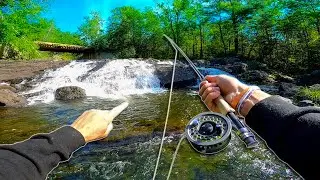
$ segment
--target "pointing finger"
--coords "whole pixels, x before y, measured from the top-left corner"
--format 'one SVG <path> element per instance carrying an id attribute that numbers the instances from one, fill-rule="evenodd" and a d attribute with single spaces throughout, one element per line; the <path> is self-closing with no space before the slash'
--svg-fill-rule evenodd
<path id="1" fill-rule="evenodd" d="M 128 107 L 129 103 L 125 102 L 126 103 L 123 103 L 120 105 L 112 109 L 108 114 L 113 119 L 116 117 L 123 111 Z"/>

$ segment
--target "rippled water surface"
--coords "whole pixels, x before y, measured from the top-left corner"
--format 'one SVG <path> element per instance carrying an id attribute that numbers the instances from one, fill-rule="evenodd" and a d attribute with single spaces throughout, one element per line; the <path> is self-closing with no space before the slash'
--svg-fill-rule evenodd
<path id="1" fill-rule="evenodd" d="M 33 105 L 23 108 L 0 108 L 0 115 L 1 122 L 0 131 L 0 143 L 11 143 L 23 140 L 36 133 L 49 132 L 63 125 L 70 124 L 84 111 L 90 109 L 110 109 L 125 101 L 129 102 L 129 108 L 113 121 L 115 126 L 110 136 L 104 140 L 89 144 L 75 153 L 70 161 L 62 164 L 49 175 L 49 179 L 152 179 L 153 172 L 160 143 L 160 139 L 164 124 L 167 109 L 169 93 L 159 87 L 157 80 L 153 75 L 152 65 L 133 61 L 128 63 L 119 61 L 129 66 L 125 68 L 111 69 L 118 66 L 119 62 L 113 62 L 113 64 L 103 64 L 97 69 L 95 65 L 74 63 L 61 69 L 47 72 L 34 83 L 34 88 L 25 93 L 35 93 L 28 101 Z M 222 152 L 213 156 L 206 156 L 198 154 L 191 148 L 186 140 L 183 141 L 173 168 L 171 179 L 224 179 L 228 180 L 237 179 L 299 179 L 290 168 L 278 160 L 261 142 L 258 148 L 251 150 L 245 149 L 244 144 L 232 133 L 232 140 L 228 147 Z M 193 117 L 206 110 L 197 95 L 192 90 L 174 90 L 173 97 L 165 143 L 160 162 L 157 179 L 166 179 L 174 151 L 186 124 Z M 52 99 L 55 88 L 66 85 L 78 85 L 88 89 L 90 95 L 86 99 L 77 101 L 67 102 L 56 101 Z M 111 70 L 120 77 L 106 76 L 100 76 L 106 73 Z M 84 71 L 77 74 L 72 74 L 75 67 Z M 94 85 L 98 86 L 99 92 L 104 94 L 95 95 Z M 133 86 L 128 94 L 126 90 L 129 86 Z M 124 81 L 128 79 L 128 84 L 118 84 Z M 105 96 L 110 93 L 114 96 Z M 92 75 L 92 69 L 96 68 Z"/>
<path id="2" fill-rule="evenodd" d="M 151 179 L 160 142 L 160 133 L 164 124 L 167 103 L 168 93 L 148 94 L 129 97 L 130 107 L 115 120 L 115 128 L 110 137 L 106 140 L 90 144 L 75 153 L 70 162 L 64 163 L 54 170 L 48 178 L 53 179 Z M 172 173 L 172 179 L 246 179 L 297 178 L 289 168 L 275 158 L 262 144 L 256 150 L 246 150 L 242 142 L 233 135 L 231 143 L 226 150 L 217 155 L 211 156 L 203 156 L 193 151 L 186 141 L 182 142 Z M 1 143 L 10 143 L 27 138 L 34 133 L 48 132 L 65 124 L 69 124 L 85 110 L 94 108 L 101 109 L 109 109 L 121 103 L 121 101 L 93 98 L 71 103 L 55 102 L 46 105 L 42 104 L 20 109 L 0 109 L 0 117 L 2 122 L 0 139 Z M 159 169 L 158 179 L 165 179 L 170 165 L 171 159 L 180 135 L 189 119 L 205 110 L 197 97 L 186 91 L 176 91 L 173 96 L 172 108 L 169 122 L 168 133 Z"/>

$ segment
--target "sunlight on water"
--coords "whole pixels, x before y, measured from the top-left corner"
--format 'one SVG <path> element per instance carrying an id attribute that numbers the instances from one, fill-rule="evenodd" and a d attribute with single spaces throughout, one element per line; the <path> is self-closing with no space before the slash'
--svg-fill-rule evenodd
<path id="1" fill-rule="evenodd" d="M 85 89 L 87 96 L 91 96 L 116 99 L 123 99 L 125 96 L 134 94 L 155 93 L 163 91 L 160 87 L 160 81 L 154 74 L 155 69 L 153 65 L 144 61 L 132 60 L 109 60 L 104 61 L 90 61 L 82 62 L 74 61 L 64 67 L 54 70 L 48 70 L 41 78 L 33 80 L 38 83 L 33 84 L 33 89 L 23 93 L 26 94 L 36 94 L 28 99 L 30 105 L 38 102 L 47 103 L 54 101 L 54 93 L 57 88 L 67 86 L 77 86 Z"/>

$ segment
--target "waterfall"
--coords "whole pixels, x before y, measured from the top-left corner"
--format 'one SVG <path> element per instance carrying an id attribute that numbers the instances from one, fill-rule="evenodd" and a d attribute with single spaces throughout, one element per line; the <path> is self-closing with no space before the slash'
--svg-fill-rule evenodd
<path id="1" fill-rule="evenodd" d="M 48 103 L 54 100 L 54 93 L 57 88 L 68 86 L 77 86 L 82 88 L 86 91 L 86 95 L 104 98 L 114 98 L 119 99 L 129 95 L 149 93 L 158 93 L 164 91 L 160 87 L 160 81 L 154 74 L 155 69 L 154 65 L 147 62 L 131 59 L 125 59 L 121 60 L 90 61 L 80 62 L 82 61 L 74 61 L 67 65 L 59 69 L 46 71 L 41 77 L 34 79 L 32 89 L 22 94 L 24 94 L 29 96 L 28 100 L 29 104 L 40 103 Z"/>

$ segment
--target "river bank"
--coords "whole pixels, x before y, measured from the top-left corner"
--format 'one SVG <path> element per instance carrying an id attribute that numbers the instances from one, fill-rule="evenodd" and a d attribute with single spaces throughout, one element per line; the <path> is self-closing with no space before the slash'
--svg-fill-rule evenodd
<path id="1" fill-rule="evenodd" d="M 30 79 L 48 69 L 54 69 L 65 66 L 65 65 L 69 63 L 69 61 L 21 61 L 5 60 L 1 60 L 0 63 L 0 82 L 2 81 L 11 83 L 15 84 L 20 82 L 24 79 Z"/>
<path id="2" fill-rule="evenodd" d="M 211 61 L 199 60 L 194 60 L 195 64 L 199 67 L 214 68 L 222 70 L 233 75 L 245 83 L 258 85 L 265 91 L 273 95 L 280 95 L 286 98 L 288 98 L 296 104 L 309 105 L 320 104 L 320 100 L 319 96 L 320 92 L 319 86 L 320 82 L 320 71 L 311 72 L 304 75 L 291 77 L 281 73 L 280 71 L 276 70 L 267 69 L 265 64 L 247 61 L 242 61 L 235 57 L 230 57 L 228 58 L 216 58 Z M 17 85 L 24 80 L 29 81 L 36 77 L 38 75 L 49 69 L 55 69 L 66 66 L 70 61 L 4 61 L 0 61 L 0 82 L 7 82 L 20 91 L 28 88 L 28 84 L 22 87 Z M 195 84 L 197 78 L 190 67 L 182 61 L 179 61 L 176 71 L 175 84 L 174 83 L 176 89 L 187 88 L 194 84 Z M 153 59 L 137 59 L 139 60 L 148 62 L 155 65 L 156 70 L 155 75 L 159 78 L 161 85 L 167 89 L 170 85 L 172 72 L 172 62 L 168 61 L 161 61 Z M 92 69 L 90 73 L 98 70 L 111 60 L 100 60 Z M 207 74 L 212 73 L 202 69 L 202 73 Z M 80 62 L 91 61 L 89 60 L 77 60 Z M 85 79 L 85 75 L 81 78 Z M 303 100 L 303 104 L 299 102 Z"/>

